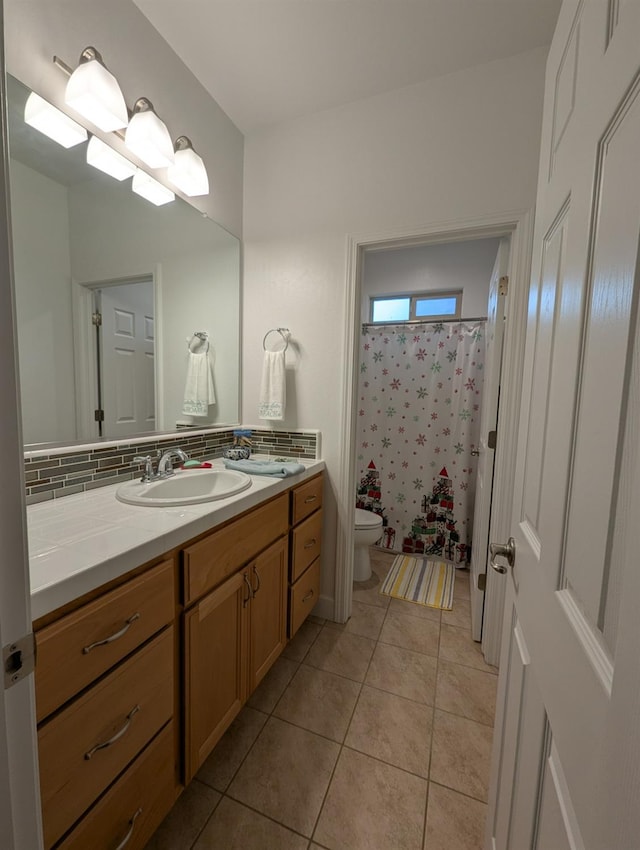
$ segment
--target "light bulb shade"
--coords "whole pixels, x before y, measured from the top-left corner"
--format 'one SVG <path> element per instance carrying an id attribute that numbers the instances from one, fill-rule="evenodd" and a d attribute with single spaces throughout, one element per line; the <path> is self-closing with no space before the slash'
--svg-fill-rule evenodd
<path id="1" fill-rule="evenodd" d="M 137 169 L 135 165 L 95 136 L 92 136 L 87 147 L 87 163 L 120 181 L 132 176 L 136 173 Z"/>
<path id="2" fill-rule="evenodd" d="M 209 191 L 209 184 L 207 172 L 202 159 L 191 147 L 175 150 L 175 160 L 174 165 L 169 167 L 167 174 L 169 180 L 173 184 L 187 196 L 207 195 Z"/>
<path id="3" fill-rule="evenodd" d="M 107 132 L 127 127 L 128 115 L 125 101 L 117 80 L 99 60 L 95 58 L 82 62 L 73 72 L 67 84 L 65 96 L 66 103 L 94 125 Z"/>
<path id="4" fill-rule="evenodd" d="M 79 124 L 35 93 L 33 91 L 27 99 L 25 106 L 24 119 L 26 123 L 66 148 L 72 147 L 86 140 L 88 135 L 86 130 Z"/>
<path id="5" fill-rule="evenodd" d="M 174 193 L 142 170 L 138 169 L 134 175 L 132 183 L 132 190 L 158 207 L 173 201 L 175 197 Z"/>
<path id="6" fill-rule="evenodd" d="M 140 111 L 136 111 L 130 121 L 125 134 L 125 144 L 140 160 L 152 168 L 162 168 L 173 164 L 174 160 L 173 144 L 166 126 L 153 110 L 151 103 Z"/>

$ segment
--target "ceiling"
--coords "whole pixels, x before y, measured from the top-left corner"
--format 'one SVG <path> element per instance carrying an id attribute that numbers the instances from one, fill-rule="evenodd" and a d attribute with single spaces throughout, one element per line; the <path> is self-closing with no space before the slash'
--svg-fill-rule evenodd
<path id="1" fill-rule="evenodd" d="M 268 124 L 278 123 L 533 49 L 550 43 L 561 0 L 181 0 L 133 0 L 237 126 L 246 134 Z"/>

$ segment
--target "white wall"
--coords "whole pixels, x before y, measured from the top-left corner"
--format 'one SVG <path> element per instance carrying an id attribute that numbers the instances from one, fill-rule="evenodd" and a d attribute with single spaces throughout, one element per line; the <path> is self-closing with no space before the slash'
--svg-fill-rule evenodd
<path id="1" fill-rule="evenodd" d="M 241 236 L 242 224 L 243 136 L 140 11 L 130 0 L 4 0 L 6 65 L 8 72 L 53 103 L 64 108 L 64 89 L 68 78 L 51 62 L 54 54 L 75 68 L 81 52 L 87 45 L 94 45 L 102 54 L 105 62 L 119 82 L 130 108 L 140 95 L 149 98 L 169 129 L 173 139 L 182 134 L 188 135 L 207 166 L 211 187 L 209 197 L 193 199 L 194 205 L 236 235 Z M 110 138 L 118 145 L 119 141 L 111 134 Z"/>
<path id="2" fill-rule="evenodd" d="M 338 478 L 341 446 L 341 398 L 345 363 L 351 353 L 343 351 L 346 235 L 393 235 L 402 229 L 530 208 L 535 199 L 546 50 L 537 50 L 259 131 L 245 139 L 243 381 L 243 421 L 254 421 L 259 388 L 262 338 L 268 328 L 279 325 L 289 326 L 300 348 L 289 359 L 295 390 L 284 427 L 321 428 L 328 473 L 322 593 L 330 601 L 334 592 L 333 557 L 336 535 L 335 485 Z"/>
<path id="3" fill-rule="evenodd" d="M 76 439 L 73 339 L 71 316 L 71 272 L 70 265 L 68 195 L 65 187 L 12 159 L 10 176 L 16 311 L 20 318 L 20 333 L 18 339 L 23 433 L 25 444 L 50 441 L 54 434 L 60 441 Z M 61 374 L 67 376 L 65 381 L 55 380 Z"/>
<path id="4" fill-rule="evenodd" d="M 409 294 L 442 290 L 462 290 L 461 318 L 486 317 L 490 279 L 498 249 L 499 239 L 479 240 L 407 247 L 400 249 L 370 251 L 365 253 L 363 266 L 361 312 L 363 322 L 370 321 L 370 297 L 396 293 Z"/>

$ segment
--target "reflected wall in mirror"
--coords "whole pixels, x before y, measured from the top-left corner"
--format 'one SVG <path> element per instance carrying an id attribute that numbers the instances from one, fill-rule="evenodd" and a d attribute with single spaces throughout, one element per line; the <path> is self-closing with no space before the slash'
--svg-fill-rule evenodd
<path id="1" fill-rule="evenodd" d="M 115 438 L 153 430 L 165 432 L 186 425 L 205 427 L 237 423 L 239 414 L 240 249 L 238 240 L 177 196 L 174 202 L 157 208 L 131 191 L 131 178 L 119 182 L 86 163 L 86 142 L 67 150 L 24 123 L 24 106 L 30 91 L 8 76 L 11 207 L 23 433 L 25 445 L 97 440 L 100 436 Z M 190 340 L 196 331 L 207 333 L 215 403 L 205 407 L 206 415 L 194 416 L 183 413 Z M 104 324 L 94 325 L 92 317 L 99 308 Z"/>

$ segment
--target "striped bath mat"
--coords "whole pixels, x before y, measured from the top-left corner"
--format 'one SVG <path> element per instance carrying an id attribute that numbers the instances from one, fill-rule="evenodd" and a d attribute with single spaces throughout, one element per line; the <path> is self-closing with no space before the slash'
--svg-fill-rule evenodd
<path id="1" fill-rule="evenodd" d="M 430 607 L 446 610 L 452 610 L 455 578 L 455 566 L 450 563 L 398 554 L 379 592 L 385 595 Z"/>

